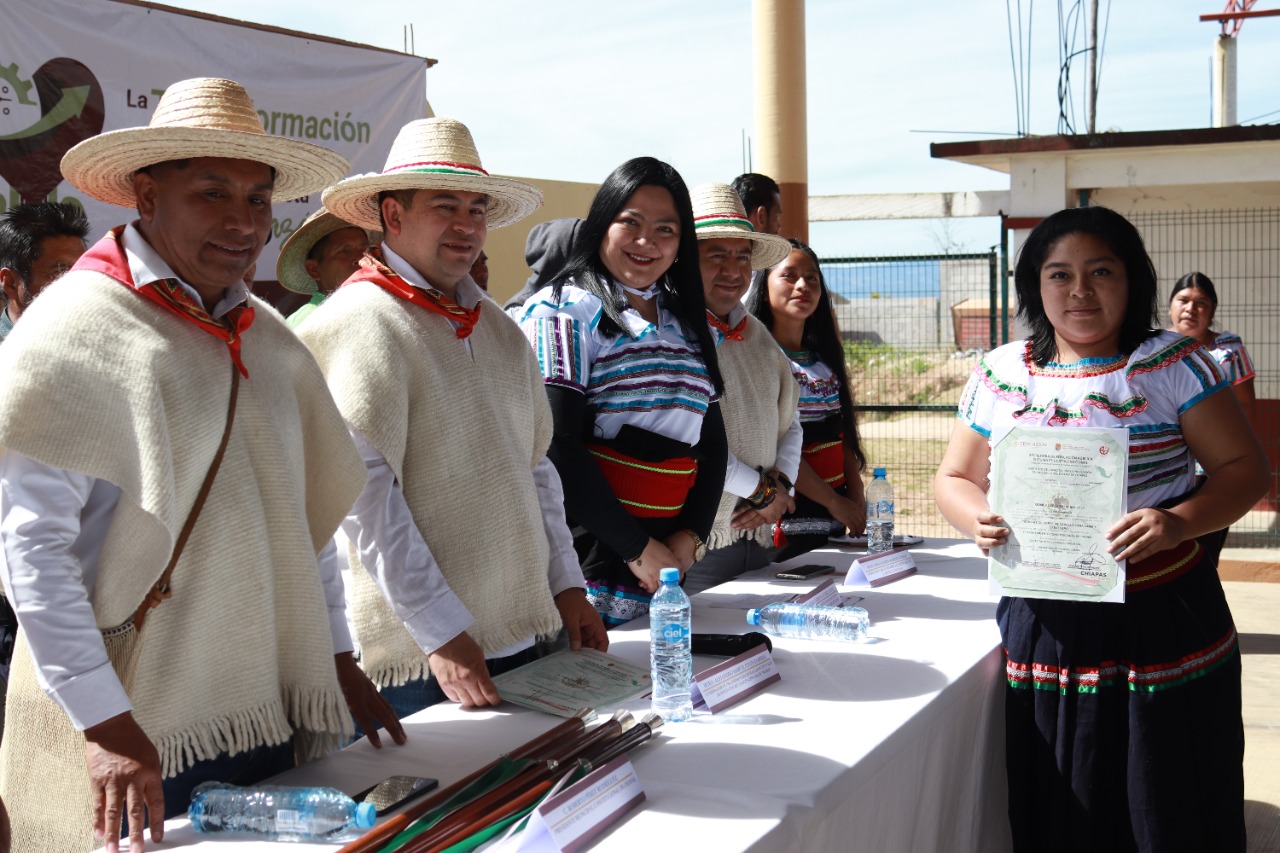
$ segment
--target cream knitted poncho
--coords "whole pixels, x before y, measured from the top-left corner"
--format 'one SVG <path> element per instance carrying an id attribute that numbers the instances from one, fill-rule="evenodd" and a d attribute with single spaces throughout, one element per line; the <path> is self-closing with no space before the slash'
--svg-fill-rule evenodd
<path id="1" fill-rule="evenodd" d="M 529 344 L 513 321 L 488 302 L 469 338 L 470 355 L 445 318 L 393 296 L 369 281 L 341 286 L 297 331 L 319 360 L 342 415 L 384 455 L 393 470 L 415 522 L 448 583 L 476 620 L 467 631 L 487 654 L 560 628 L 560 619 L 548 585 L 549 547 L 532 472 L 550 444 L 551 418 L 543 382 Z M 396 685 L 428 674 L 427 658 L 351 549 L 355 635 L 365 672 L 379 686 Z"/>
<path id="2" fill-rule="evenodd" d="M 773 468 L 776 459 L 778 442 L 787 432 L 794 418 L 799 396 L 799 387 L 793 376 L 790 363 L 765 326 L 753 316 L 748 315 L 742 341 L 725 340 L 716 349 L 725 388 L 721 403 L 729 449 L 740 461 L 753 467 Z M 771 532 L 767 524 L 750 531 L 737 531 L 731 526 L 732 514 L 741 498 L 728 492 L 723 492 L 714 524 L 707 544 L 710 549 L 724 548 L 743 538 L 751 538 L 763 545 L 771 545 Z"/>
<path id="3" fill-rule="evenodd" d="M 350 717 L 337 681 L 326 603 L 314 560 L 363 486 L 367 474 L 313 359 L 269 306 L 251 297 L 258 318 L 243 338 L 242 356 L 250 378 L 241 382 L 235 424 L 211 493 L 172 577 L 173 596 L 151 612 L 138 641 L 135 675 L 127 687 L 136 719 L 157 748 L 166 778 L 199 760 L 288 741 L 295 729 L 334 736 L 351 731 Z M 63 277 L 36 300 L 0 351 L 0 446 L 46 464 L 110 481 L 122 491 L 102 549 L 92 604 L 99 629 L 113 628 L 128 620 L 163 569 L 220 440 L 226 416 L 232 366 L 225 344 L 100 273 L 77 269 Z M 9 686 L 6 731 L 0 753 L 0 790 L 13 820 L 15 850 L 91 850 L 90 792 L 82 736 L 39 687 L 25 639 L 20 635 Z"/>

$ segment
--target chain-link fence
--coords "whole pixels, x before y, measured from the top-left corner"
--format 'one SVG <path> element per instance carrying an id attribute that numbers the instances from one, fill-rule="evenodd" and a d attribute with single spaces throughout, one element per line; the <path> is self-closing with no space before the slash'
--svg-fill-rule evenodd
<path id="1" fill-rule="evenodd" d="M 1013 329 L 1013 318 L 1000 316 L 1000 256 L 995 248 L 990 253 L 826 259 L 821 264 L 845 341 L 850 378 L 869 462 L 886 467 L 896 492 L 900 532 L 928 536 L 955 536 L 932 503 L 932 479 L 948 440 L 960 391 L 979 355 L 1002 342 L 1004 329 Z M 1213 328 L 1234 331 L 1242 337 L 1256 370 L 1257 414 L 1253 423 L 1266 451 L 1273 485 L 1267 497 L 1233 527 L 1227 546 L 1280 548 L 1280 294 L 1280 209 L 1132 214 L 1161 277 L 1161 325 L 1168 325 L 1167 307 L 1172 284 L 1184 273 L 1200 270 L 1215 282 L 1220 302 Z"/>
<path id="2" fill-rule="evenodd" d="M 1280 499 L 1280 290 L 1280 209 L 1239 209 L 1234 210 L 1131 214 L 1130 218 L 1140 230 L 1159 274 L 1161 287 L 1161 325 L 1168 325 L 1167 307 L 1172 286 L 1185 273 L 1200 271 L 1213 281 L 1220 301 L 1212 328 L 1218 331 L 1233 331 L 1241 337 L 1256 369 L 1254 391 L 1258 401 L 1254 427 L 1266 450 L 1272 483 L 1268 496 L 1232 527 L 1227 546 L 1280 548 L 1280 527 L 1277 522 Z"/>
<path id="3" fill-rule="evenodd" d="M 948 440 L 960 392 L 978 356 L 996 342 L 999 326 L 992 305 L 997 305 L 998 253 L 994 250 L 988 253 L 895 257 L 825 259 L 822 264 L 824 278 L 833 298 L 838 323 L 846 343 L 847 362 L 863 441 L 869 463 L 886 467 L 895 490 L 899 532 L 923 536 L 956 536 L 933 504 L 932 480 Z"/>

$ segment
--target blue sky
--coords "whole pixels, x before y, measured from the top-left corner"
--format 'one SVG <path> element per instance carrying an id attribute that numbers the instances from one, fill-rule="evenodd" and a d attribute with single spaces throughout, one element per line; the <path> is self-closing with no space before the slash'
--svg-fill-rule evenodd
<path id="1" fill-rule="evenodd" d="M 363 0 L 356 6 L 316 0 L 167 0 L 172 5 L 401 50 L 404 26 L 413 24 L 417 52 L 440 60 L 427 74 L 428 96 L 437 114 L 460 118 L 472 128 L 487 169 L 508 174 L 597 182 L 628 157 L 647 154 L 671 161 L 690 184 L 730 179 L 743 170 L 742 133 L 752 131 L 751 3 L 747 0 L 648 0 L 642 2 L 475 0 Z M 977 131 L 1014 134 L 1018 125 L 1006 14 L 1022 13 L 1024 34 L 1030 30 L 1029 131 L 1040 135 L 1057 132 L 1058 2 L 1019 0 L 925 0 L 900 4 L 867 0 L 809 0 L 806 7 L 810 193 L 817 194 L 1004 189 L 1008 179 L 999 173 L 930 158 L 929 143 L 979 138 Z M 1199 22 L 1198 15 L 1221 10 L 1222 0 L 1099 0 L 1103 17 L 1110 11 L 1099 89 L 1098 128 L 1127 131 L 1203 127 L 1210 123 L 1210 58 L 1219 25 Z M 1280 121 L 1280 23 L 1280 17 L 1246 21 L 1238 44 L 1238 116 L 1242 121 L 1271 112 L 1262 122 Z M 822 255 L 936 252 L 940 240 L 933 222 L 815 224 L 810 240 Z M 983 250 L 999 239 L 992 219 L 956 228 L 951 236 L 969 250 Z M 1082 56 L 1073 67 L 1078 129 L 1083 129 Z"/>

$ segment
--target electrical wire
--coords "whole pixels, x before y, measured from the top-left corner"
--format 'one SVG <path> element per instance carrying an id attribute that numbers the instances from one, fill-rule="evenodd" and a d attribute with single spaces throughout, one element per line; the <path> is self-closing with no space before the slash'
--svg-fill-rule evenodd
<path id="1" fill-rule="evenodd" d="M 1023 136 L 1025 128 L 1023 123 L 1021 81 L 1017 56 L 1014 46 L 1014 32 L 1012 11 L 1010 7 L 1010 0 L 1006 0 L 1006 7 L 1007 29 L 1009 44 L 1015 103 L 1015 119 L 1018 136 Z M 1021 32 L 1020 25 L 1021 19 L 1020 0 L 1019 1 L 1019 24 L 1018 45 L 1021 49 Z"/>

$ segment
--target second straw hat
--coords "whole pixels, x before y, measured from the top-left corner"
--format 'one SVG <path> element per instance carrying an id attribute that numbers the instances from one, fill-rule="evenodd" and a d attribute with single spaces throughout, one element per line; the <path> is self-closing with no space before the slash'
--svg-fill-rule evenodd
<path id="1" fill-rule="evenodd" d="M 305 262 L 313 247 L 324 238 L 338 230 L 358 227 L 335 216 L 322 206 L 312 213 L 286 240 L 281 247 L 276 269 L 277 279 L 282 286 L 294 292 L 311 295 L 318 291 L 318 283 L 306 273 Z M 369 232 L 365 229 L 360 229 L 365 231 L 371 245 L 381 240 L 380 232 Z"/>
<path id="2" fill-rule="evenodd" d="M 101 201 L 125 207 L 136 206 L 132 176 L 141 169 L 164 162 L 205 157 L 240 159 L 266 164 L 275 170 L 273 201 L 285 201 L 319 191 L 344 175 L 350 167 L 346 158 L 322 146 L 266 133 L 253 101 L 240 83 L 218 78 L 194 78 L 173 83 L 162 96 L 148 126 L 106 132 L 82 141 L 65 154 L 60 164 L 63 177 L 81 191 Z"/>
<path id="3" fill-rule="evenodd" d="M 382 173 L 370 173 L 349 178 L 327 189 L 323 196 L 324 206 L 342 219 L 370 230 L 381 229 L 377 197 L 380 192 L 404 189 L 456 190 L 488 195 L 487 224 L 490 229 L 513 223 L 535 211 L 542 204 L 542 192 L 532 185 L 512 179 L 492 176 L 482 168 L 480 158 L 470 132 L 462 122 L 447 118 L 429 118 L 410 122 L 402 128 L 392 146 Z"/>
<path id="4" fill-rule="evenodd" d="M 748 239 L 752 242 L 751 268 L 755 270 L 771 267 L 787 257 L 792 248 L 788 240 L 780 236 L 756 231 L 747 216 L 741 201 L 730 185 L 722 183 L 706 183 L 695 187 L 690 192 L 697 239 L 702 240 L 716 238 Z"/>

